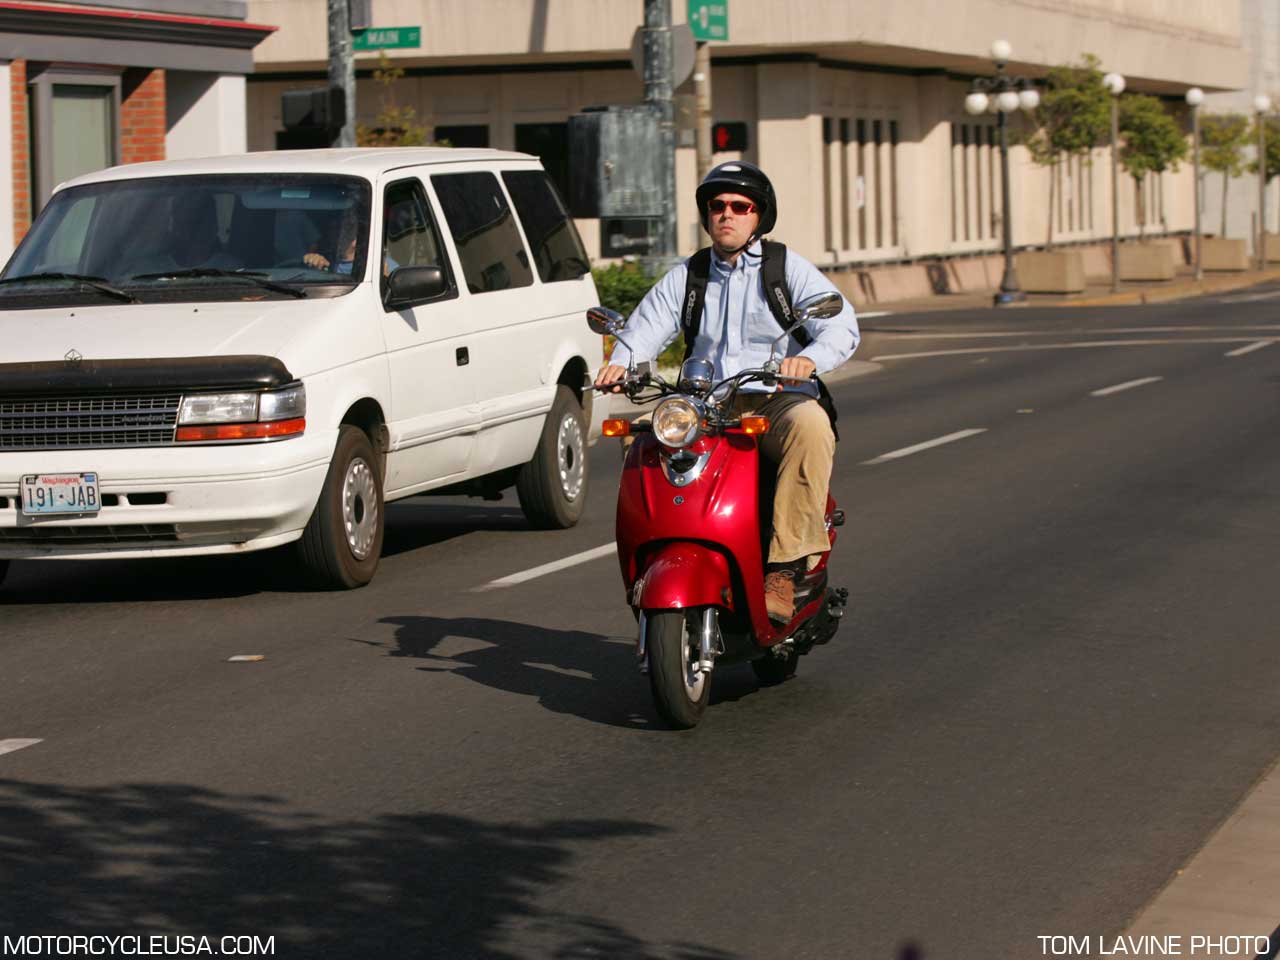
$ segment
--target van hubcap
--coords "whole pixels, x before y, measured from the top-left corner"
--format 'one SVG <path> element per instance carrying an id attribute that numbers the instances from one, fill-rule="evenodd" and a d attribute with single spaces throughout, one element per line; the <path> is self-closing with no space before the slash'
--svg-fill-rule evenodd
<path id="1" fill-rule="evenodd" d="M 366 461 L 357 457 L 351 461 L 346 471 L 343 490 L 343 521 L 348 545 L 356 560 L 365 560 L 370 554 L 375 540 L 378 522 L 378 503 L 376 485 L 373 472 Z"/>
<path id="2" fill-rule="evenodd" d="M 583 447 L 583 433 L 578 419 L 573 416 L 564 416 L 560 422 L 557 446 L 559 475 L 563 494 L 569 502 L 575 501 L 582 492 L 585 469 L 585 453 Z"/>

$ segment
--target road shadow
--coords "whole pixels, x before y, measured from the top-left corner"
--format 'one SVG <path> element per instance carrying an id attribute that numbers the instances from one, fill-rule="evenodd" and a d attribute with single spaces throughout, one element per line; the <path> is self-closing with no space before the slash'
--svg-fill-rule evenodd
<path id="1" fill-rule="evenodd" d="M 0 934 L 11 936 L 60 935 L 209 935 L 216 953 L 221 935 L 275 937 L 275 955 L 333 958 L 403 957 L 484 958 L 605 956 L 622 960 L 733 960 L 730 953 L 688 942 L 647 943 L 606 917 L 553 910 L 541 905 L 544 896 L 574 877 L 579 854 L 618 839 L 656 837 L 662 828 L 638 821 L 581 819 L 515 825 L 433 813 L 336 821 L 292 809 L 273 797 L 231 795 L 184 785 L 150 784 L 79 787 L 0 780 Z"/>
<path id="2" fill-rule="evenodd" d="M 411 498 L 388 505 L 387 521 L 382 556 L 388 557 L 433 545 L 477 531 L 517 531 L 531 529 L 520 507 L 501 502 L 485 504 L 481 501 L 466 503 L 433 502 L 430 498 Z M 514 493 L 506 493 L 505 498 L 514 501 Z"/>
<path id="3" fill-rule="evenodd" d="M 606 725 L 636 729 L 660 729 L 652 710 L 647 681 L 636 672 L 633 641 L 580 631 L 556 630 L 529 624 L 483 618 L 439 618 L 424 616 L 392 616 L 379 621 L 395 627 L 393 656 L 422 659 L 425 672 L 450 672 L 492 688 L 536 699 L 546 709 Z"/>

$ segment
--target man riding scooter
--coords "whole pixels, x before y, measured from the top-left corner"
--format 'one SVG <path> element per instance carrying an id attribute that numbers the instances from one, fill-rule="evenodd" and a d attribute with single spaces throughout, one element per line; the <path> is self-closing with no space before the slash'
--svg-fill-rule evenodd
<path id="1" fill-rule="evenodd" d="M 713 242 L 659 279 L 633 313 L 627 325 L 627 340 L 635 354 L 620 342 L 595 379 L 597 388 L 622 383 L 631 362 L 654 358 L 681 333 L 685 333 L 686 356 L 710 361 L 716 382 L 766 363 L 782 330 L 792 324 L 791 304 L 835 288 L 811 263 L 779 244 L 761 239 L 776 225 L 777 205 L 771 181 L 756 165 L 734 160 L 714 167 L 696 190 L 700 220 Z M 769 619 L 785 625 L 795 615 L 795 577 L 830 546 L 825 517 L 835 444 L 834 408 L 817 375 L 839 368 L 853 353 L 861 339 L 852 306 L 846 300 L 840 313 L 827 319 L 815 319 L 791 332 L 779 373 L 781 389 L 746 384 L 738 401 L 742 410 L 769 417 L 771 428 L 760 440 L 761 452 L 778 467 L 765 589 Z"/>

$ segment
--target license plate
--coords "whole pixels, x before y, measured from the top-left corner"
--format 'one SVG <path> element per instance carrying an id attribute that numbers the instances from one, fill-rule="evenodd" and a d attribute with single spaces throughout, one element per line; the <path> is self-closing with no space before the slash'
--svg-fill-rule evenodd
<path id="1" fill-rule="evenodd" d="M 28 475 L 20 478 L 20 496 L 22 513 L 27 516 L 39 516 L 63 514 L 96 514 L 100 511 L 99 475 L 95 473 L 69 473 L 63 474 Z"/>

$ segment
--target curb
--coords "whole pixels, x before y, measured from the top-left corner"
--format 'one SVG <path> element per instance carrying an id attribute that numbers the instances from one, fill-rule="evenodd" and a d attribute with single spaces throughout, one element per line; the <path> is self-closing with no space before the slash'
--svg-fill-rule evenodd
<path id="1" fill-rule="evenodd" d="M 1042 303 L 1030 302 L 1027 306 L 1084 307 L 1138 305 L 1170 302 L 1250 287 L 1280 279 L 1280 270 L 1270 270 L 1260 273 L 1253 273 L 1247 276 L 1233 276 L 1208 279 L 1199 282 L 1175 281 L 1166 287 L 1156 287 L 1085 298 L 1048 301 Z"/>

